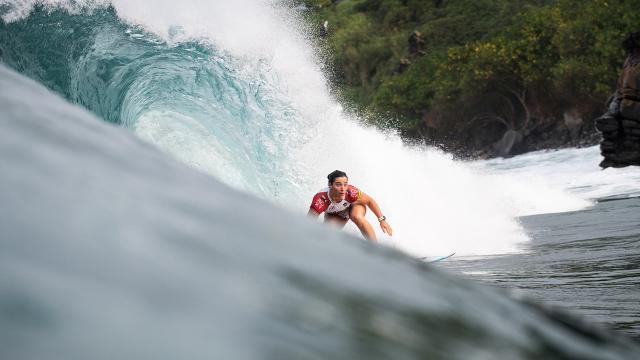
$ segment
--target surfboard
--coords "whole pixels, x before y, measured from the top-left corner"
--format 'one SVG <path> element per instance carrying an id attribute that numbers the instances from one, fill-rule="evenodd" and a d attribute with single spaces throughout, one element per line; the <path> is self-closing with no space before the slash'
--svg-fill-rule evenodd
<path id="1" fill-rule="evenodd" d="M 449 258 L 456 254 L 455 253 L 454 251 L 453 253 L 443 256 L 437 257 L 434 259 L 432 259 L 428 260 L 428 258 L 429 257 L 421 257 L 420 259 L 424 261 L 424 260 L 427 260 L 427 261 L 424 262 L 431 263 L 433 263 L 441 261 Z"/>

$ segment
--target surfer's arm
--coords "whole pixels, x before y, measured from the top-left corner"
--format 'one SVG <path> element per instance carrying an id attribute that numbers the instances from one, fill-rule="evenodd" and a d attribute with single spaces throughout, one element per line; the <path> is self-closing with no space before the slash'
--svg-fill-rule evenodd
<path id="1" fill-rule="evenodd" d="M 307 214 L 307 216 L 311 217 L 312 218 L 317 218 L 320 214 L 313 209 L 314 208 L 309 208 L 309 210 Z"/>
<path id="2" fill-rule="evenodd" d="M 377 219 L 381 219 L 383 216 L 382 212 L 377 202 L 370 196 L 363 192 L 362 192 L 360 197 L 357 202 L 362 204 L 368 207 L 373 212 Z M 391 236 L 392 234 L 392 230 L 391 226 L 387 223 L 386 219 L 381 220 L 383 221 L 379 221 L 381 229 L 383 230 L 383 232 Z"/>

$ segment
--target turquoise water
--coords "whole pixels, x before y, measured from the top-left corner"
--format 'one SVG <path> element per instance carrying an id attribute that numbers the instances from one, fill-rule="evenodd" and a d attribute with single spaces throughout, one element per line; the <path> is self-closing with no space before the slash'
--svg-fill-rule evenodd
<path id="1" fill-rule="evenodd" d="M 211 43 L 188 41 L 171 44 L 137 26 L 124 23 L 112 7 L 87 8 L 74 14 L 62 9 L 36 6 L 26 19 L 3 25 L 0 35 L 3 62 L 62 94 L 70 101 L 81 105 L 105 120 L 133 130 L 193 165 L 211 173 L 238 188 L 265 197 L 275 198 L 281 192 L 294 190 L 284 177 L 289 163 L 286 132 L 295 132 L 297 127 L 295 112 L 265 78 L 270 73 L 264 64 L 245 64 L 224 54 Z M 173 28 L 174 36 L 180 33 L 180 28 Z M 279 182 L 261 180 L 281 178 Z"/>

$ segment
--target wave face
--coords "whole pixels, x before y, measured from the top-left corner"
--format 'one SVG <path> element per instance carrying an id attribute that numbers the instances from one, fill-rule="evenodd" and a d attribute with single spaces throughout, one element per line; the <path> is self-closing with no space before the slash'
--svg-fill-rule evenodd
<path id="1" fill-rule="evenodd" d="M 369 128 L 345 113 L 332 97 L 303 26 L 299 25 L 299 10 L 257 1 L 234 2 L 218 1 L 82 2 L 52 1 L 5 1 L 0 9 L 3 19 L 0 41 L 3 62 L 97 114 L 100 118 L 127 128 L 186 163 L 209 174 L 235 188 L 273 202 L 300 214 L 306 213 L 312 195 L 326 184 L 326 174 L 336 169 L 346 170 L 352 183 L 376 198 L 395 230 L 393 239 L 383 237 L 381 242 L 419 256 L 452 252 L 460 254 L 492 254 L 517 251 L 528 238 L 517 217 L 523 215 L 578 210 L 592 205 L 592 200 L 560 185 L 525 178 L 487 173 L 482 167 L 455 161 L 448 155 L 433 149 L 408 147 L 393 133 Z M 346 230 L 357 235 L 357 230 L 351 223 Z M 368 214 L 371 223 L 376 223 L 374 215 Z"/>
<path id="2" fill-rule="evenodd" d="M 182 41 L 171 45 L 138 26 L 125 24 L 117 15 L 114 7 L 70 9 L 37 5 L 24 20 L 10 23 L 2 33 L 3 61 L 62 94 L 71 101 L 87 108 L 106 120 L 132 129 L 144 137 L 189 163 L 241 189 L 268 197 L 276 196 L 283 184 L 273 183 L 270 179 L 286 179 L 288 139 L 281 136 L 287 131 L 295 131 L 294 112 L 264 77 L 270 74 L 264 63 L 250 64 L 232 60 L 212 45 L 191 41 Z M 179 36 L 181 29 L 172 27 L 172 36 Z"/>

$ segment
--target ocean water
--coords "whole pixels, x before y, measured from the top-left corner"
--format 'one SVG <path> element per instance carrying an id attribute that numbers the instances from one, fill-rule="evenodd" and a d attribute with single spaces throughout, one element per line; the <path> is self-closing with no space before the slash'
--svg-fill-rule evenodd
<path id="1" fill-rule="evenodd" d="M 370 128 L 334 102 L 298 9 L 285 2 L 163 1 L 146 2 L 104 1 L 1 1 L 0 43 L 2 112 L 2 172 L 0 316 L 3 358 L 39 358 L 54 351 L 67 357 L 130 358 L 136 353 L 161 358 L 362 358 L 633 358 L 639 347 L 634 341 L 600 329 L 608 327 L 637 336 L 637 307 L 633 302 L 637 272 L 637 196 L 640 192 L 638 169 L 598 169 L 597 148 L 534 153 L 510 159 L 465 163 L 434 149 L 405 145 L 394 132 Z M 313 224 L 303 217 L 313 193 L 325 185 L 325 175 L 336 168 L 348 171 L 351 182 L 376 198 L 395 230 L 393 239 L 380 234 L 382 246 L 373 247 L 348 235 L 358 235 L 353 225 L 342 234 Z M 499 289 L 477 285 L 460 276 L 522 290 L 526 297 L 557 305 L 562 311 L 547 310 Z M 445 274 L 414 259 L 452 252 L 457 256 L 440 267 L 455 274 Z M 567 246 L 558 259 L 544 249 Z M 587 263 L 594 262 L 581 270 L 570 265 Z M 563 314 L 575 311 L 582 321 Z"/>
<path id="2" fill-rule="evenodd" d="M 494 173 L 507 172 L 513 176 L 540 176 L 553 185 L 560 186 L 593 202 L 593 206 L 577 211 L 531 215 L 520 217 L 520 221 L 531 240 L 521 246 L 520 253 L 468 258 L 461 261 L 450 261 L 442 265 L 457 273 L 462 273 L 467 277 L 507 288 L 555 307 L 575 312 L 594 322 L 625 333 L 636 338 L 640 338 L 640 308 L 637 301 L 640 297 L 640 200 L 638 189 L 640 182 L 640 168 L 630 168 L 601 171 L 594 166 L 600 156 L 598 147 L 533 153 L 505 160 L 494 160 L 474 164 Z"/>

